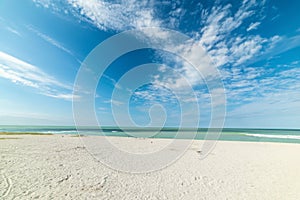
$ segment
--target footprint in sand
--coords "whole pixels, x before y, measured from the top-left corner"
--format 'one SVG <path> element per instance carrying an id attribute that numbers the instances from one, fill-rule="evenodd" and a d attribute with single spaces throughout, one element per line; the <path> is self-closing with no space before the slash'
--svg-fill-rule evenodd
<path id="1" fill-rule="evenodd" d="M 12 184 L 10 179 L 8 179 L 10 178 L 6 176 L 5 173 L 1 172 L 1 178 L 2 180 L 0 182 L 0 196 L 3 198 L 7 196 L 11 192 Z"/>

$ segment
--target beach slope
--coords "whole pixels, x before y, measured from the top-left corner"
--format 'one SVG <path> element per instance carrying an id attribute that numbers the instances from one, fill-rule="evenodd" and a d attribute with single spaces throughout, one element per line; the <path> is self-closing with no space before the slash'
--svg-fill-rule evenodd
<path id="1" fill-rule="evenodd" d="M 242 199 L 299 199 L 300 195 L 300 158 L 299 154 L 300 144 L 241 142 L 231 142 L 221 141 L 217 143 L 216 147 L 207 158 L 199 160 L 199 151 L 202 141 L 195 141 L 182 157 L 176 162 L 165 169 L 154 172 L 142 174 L 133 174 L 115 171 L 96 161 L 88 152 L 79 137 L 56 135 L 49 136 L 27 135 L 12 136 L 7 134 L 1 138 L 12 138 L 0 140 L 0 199 L 29 199 L 33 198 L 42 199 L 137 199 Z M 113 142 L 127 144 L 131 147 L 137 147 L 148 146 L 167 141 L 163 139 L 143 139 L 115 137 L 109 137 Z"/>

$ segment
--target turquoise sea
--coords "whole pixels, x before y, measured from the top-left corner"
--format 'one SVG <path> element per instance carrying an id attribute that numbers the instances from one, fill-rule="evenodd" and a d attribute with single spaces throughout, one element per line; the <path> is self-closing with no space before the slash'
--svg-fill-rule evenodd
<path id="1" fill-rule="evenodd" d="M 125 131 L 115 127 L 102 127 L 100 132 L 99 128 L 93 127 L 82 127 L 78 132 L 74 126 L 0 126 L 0 132 L 30 132 L 41 133 L 64 134 L 77 134 L 79 133 L 85 135 L 104 135 L 108 136 L 131 137 L 146 137 L 152 135 L 151 138 L 174 138 L 178 133 L 178 129 L 174 128 L 164 128 L 159 131 L 150 128 L 144 129 L 130 128 L 126 128 Z M 251 129 L 229 128 L 224 128 L 218 140 L 235 141 L 242 141 L 265 142 L 273 142 L 296 143 L 300 143 L 300 129 Z M 191 129 L 185 129 L 181 131 L 179 139 L 189 139 L 192 137 L 193 133 L 197 132 L 195 139 L 199 140 L 203 140 L 205 137 L 208 130 L 204 128 L 201 128 L 193 132 Z M 214 133 L 214 129 L 210 129 L 212 134 Z M 158 132 L 156 134 L 152 134 L 152 133 Z"/>

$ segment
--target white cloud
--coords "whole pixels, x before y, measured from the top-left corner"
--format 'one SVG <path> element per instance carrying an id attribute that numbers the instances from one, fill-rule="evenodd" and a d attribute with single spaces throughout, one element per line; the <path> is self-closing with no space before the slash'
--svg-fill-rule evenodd
<path id="1" fill-rule="evenodd" d="M 260 37 L 259 35 L 252 37 L 251 36 L 246 39 L 244 38 L 239 41 L 240 38 L 238 38 L 232 43 L 232 47 L 229 49 L 229 53 L 232 55 L 231 58 L 232 59 L 231 62 L 235 65 L 239 65 L 251 59 L 256 55 L 258 55 L 261 51 L 263 47 L 263 45 L 269 40 Z"/>
<path id="2" fill-rule="evenodd" d="M 1 17 L 0 18 L 0 29 L 6 30 L 9 31 L 9 32 L 19 36 L 20 37 L 22 37 L 22 35 L 18 29 L 18 25 L 17 27 L 16 24 L 11 22 L 12 21 L 8 21 Z"/>
<path id="3" fill-rule="evenodd" d="M 59 42 L 47 35 L 42 33 L 42 32 L 39 31 L 35 28 L 31 26 L 27 26 L 28 29 L 36 34 L 44 40 L 52 45 L 65 52 L 73 57 L 77 60 L 77 62 L 81 63 L 76 57 L 72 51 L 71 51 L 65 47 Z"/>
<path id="4" fill-rule="evenodd" d="M 14 83 L 26 86 L 33 88 L 37 90 L 44 95 L 67 100 L 72 100 L 72 86 L 64 84 L 60 82 L 53 77 L 47 74 L 41 70 L 37 67 L 10 55 L 0 51 L 0 77 L 10 80 Z M 58 92 L 62 90 L 65 93 Z"/>
<path id="5" fill-rule="evenodd" d="M 99 29 L 104 30 L 115 30 L 120 31 L 129 29 L 134 28 L 138 28 L 156 26 L 156 27 L 160 25 L 158 21 L 154 18 L 154 14 L 153 11 L 149 5 L 148 2 L 144 1 L 129 0 L 125 1 L 112 2 L 93 0 L 68 0 L 68 2 L 72 7 L 75 11 L 79 11 L 82 17 L 86 20 L 91 22 L 96 25 Z"/>
<path id="6" fill-rule="evenodd" d="M 235 67 L 239 67 L 239 66 L 257 58 L 261 54 L 274 47 L 281 38 L 278 35 L 270 38 L 264 38 L 259 35 L 242 35 L 233 33 L 236 29 L 240 29 L 244 27 L 243 23 L 251 17 L 252 17 L 258 7 L 262 6 L 264 3 L 258 3 L 252 0 L 250 1 L 244 0 L 237 12 L 233 13 L 231 11 L 232 6 L 228 4 L 224 6 L 215 6 L 211 9 L 203 10 L 202 15 L 204 25 L 201 29 L 200 32 L 194 33 L 193 42 L 192 40 L 184 45 L 178 46 L 171 46 L 167 48 L 174 50 L 179 55 L 186 58 L 189 62 L 201 66 L 197 69 L 203 74 L 199 74 L 190 64 L 182 62 L 181 58 L 170 64 L 178 71 L 174 73 L 164 68 L 160 72 L 162 76 L 154 76 L 154 83 L 165 86 L 173 90 L 180 90 L 184 91 L 187 87 L 205 84 L 200 75 L 206 75 L 213 72 L 212 67 L 218 67 L 224 75 L 223 66 L 229 64 Z M 200 53 L 202 52 L 209 55 L 214 65 L 212 65 L 210 60 L 204 55 Z M 254 78 L 258 75 L 252 74 L 247 74 L 248 78 Z M 201 45 L 205 49 L 207 53 L 198 49 Z M 238 82 L 234 86 L 240 85 L 241 86 L 246 83 Z M 258 26 L 260 22 L 253 23 L 253 27 Z M 163 56 L 168 64 L 168 55 Z M 155 39 L 156 33 L 151 33 L 154 35 L 149 37 Z M 241 73 L 235 75 L 241 77 L 245 75 Z M 159 32 L 158 35 L 166 35 Z M 169 36 L 164 36 L 165 38 L 169 38 Z M 206 60 L 204 63 L 204 57 Z"/>
<path id="7" fill-rule="evenodd" d="M 80 97 L 76 95 L 71 94 L 73 93 L 67 94 L 62 94 L 50 92 L 44 92 L 43 94 L 47 96 L 55 98 L 62 99 L 70 101 L 76 100 L 75 101 L 79 99 Z"/>
<path id="8" fill-rule="evenodd" d="M 173 90 L 166 85 L 160 85 L 156 83 L 155 83 L 152 85 L 148 86 L 146 90 L 142 90 L 136 91 L 133 93 L 133 101 L 137 101 L 135 102 L 142 100 L 142 101 L 144 105 L 144 100 L 148 100 L 150 104 L 157 103 L 161 103 L 176 104 L 177 102 L 176 97 Z"/>
<path id="9" fill-rule="evenodd" d="M 258 9 L 262 9 L 266 1 L 245 0 L 241 2 L 237 11 L 233 13 L 232 5 L 228 4 L 223 6 L 217 5 L 218 3 L 210 9 L 210 8 L 192 14 L 200 17 L 204 26 L 198 28 L 197 32 L 193 33 L 195 42 L 185 45 L 186 52 L 191 58 L 195 58 L 199 60 L 199 56 L 192 50 L 194 45 L 201 45 L 207 50 L 216 66 L 219 67 L 226 64 L 232 64 L 239 65 L 254 58 L 264 50 L 263 46 L 270 46 L 274 42 L 272 38 L 263 38 L 258 35 L 239 35 L 233 34 L 234 31 L 245 26 L 243 23 L 255 14 Z M 107 31 L 122 31 L 132 29 L 140 29 L 144 27 L 171 27 L 178 29 L 179 22 L 174 22 L 159 17 L 154 3 L 150 1 L 125 0 L 109 2 L 102 0 L 67 0 L 66 2 L 49 0 L 34 0 L 37 4 L 57 10 L 68 9 L 70 13 L 83 20 L 90 22 L 100 29 Z M 168 34 L 162 29 L 158 32 L 156 28 L 156 32 L 148 32 L 143 35 L 151 38 L 158 37 L 168 39 Z M 179 18 L 185 13 L 184 8 L 177 8 L 170 11 L 171 16 Z M 261 23 L 258 21 L 251 23 L 249 30 L 257 27 Z M 181 3 L 170 3 L 166 3 L 174 8 Z"/>
<path id="10" fill-rule="evenodd" d="M 98 110 L 101 111 L 107 111 L 108 110 L 107 107 L 98 107 Z"/>
<path id="11" fill-rule="evenodd" d="M 296 91 L 300 91 L 300 82 L 298 81 L 300 78 L 300 71 L 299 67 L 298 62 L 293 62 L 283 66 L 279 65 L 274 68 L 266 69 L 265 66 L 257 67 L 252 67 L 232 68 L 230 73 L 227 73 L 223 76 L 226 83 L 227 94 L 228 100 L 230 100 L 231 105 L 246 104 L 253 102 L 263 102 L 263 99 L 267 99 L 271 102 L 272 101 L 279 101 L 279 94 L 282 99 L 285 97 L 287 102 L 291 102 L 295 101 L 294 96 L 295 98 Z M 276 71 L 275 68 L 280 69 L 279 71 Z"/>
<path id="12" fill-rule="evenodd" d="M 103 74 L 102 77 L 103 77 L 111 82 L 115 88 L 120 89 L 122 89 L 122 86 L 115 81 L 117 80 L 115 80 L 109 76 L 105 74 Z"/>
<path id="13" fill-rule="evenodd" d="M 247 18 L 253 15 L 255 10 L 254 9 L 256 5 L 256 1 L 243 1 L 243 3 L 235 14 L 231 14 L 231 5 L 229 4 L 225 6 L 214 6 L 211 10 L 211 12 L 207 11 L 205 22 L 204 21 L 205 26 L 201 30 L 201 43 L 205 45 L 209 49 L 215 44 L 220 41 L 226 38 L 231 32 L 239 27 L 243 22 Z"/>
<path id="14" fill-rule="evenodd" d="M 227 119 L 227 126 L 234 127 L 262 127 L 266 128 L 270 127 L 275 128 L 286 128 L 299 127 L 298 123 L 300 119 L 298 114 L 300 111 L 300 96 L 298 92 L 288 90 L 288 91 L 283 90 L 280 92 L 268 93 L 267 95 L 260 98 L 256 98 L 256 101 L 252 101 L 235 108 L 235 109 L 228 112 L 226 117 Z"/>
<path id="15" fill-rule="evenodd" d="M 17 35 L 21 37 L 23 36 L 19 33 L 20 32 L 15 29 L 11 27 L 7 26 L 6 29 L 12 33 Z"/>
<path id="16" fill-rule="evenodd" d="M 223 65 L 229 64 L 237 66 L 246 62 L 252 59 L 262 51 L 265 45 L 269 45 L 273 43 L 273 38 L 263 38 L 258 35 L 249 35 L 245 36 L 232 34 L 236 29 L 241 28 L 245 20 L 254 14 L 257 6 L 260 6 L 254 1 L 244 1 L 236 13 L 232 14 L 231 9 L 231 5 L 219 6 L 215 6 L 210 10 L 203 11 L 204 14 L 203 19 L 203 27 L 199 33 L 194 33 L 195 37 L 189 42 L 182 46 L 170 47 L 169 48 L 174 50 L 179 55 L 186 58 L 190 62 L 199 66 L 198 71 L 189 64 L 183 62 L 179 59 L 170 64 L 174 66 L 176 72 L 162 68 L 160 76 L 154 76 L 154 83 L 158 85 L 162 85 L 174 91 L 181 91 L 181 95 L 189 87 L 200 86 L 205 84 L 204 80 L 208 77 L 204 75 L 215 73 L 217 72 L 211 69 L 218 66 L 221 70 Z M 211 58 L 214 64 L 214 67 L 206 54 L 208 54 Z M 199 50 L 201 46 L 205 48 L 207 52 Z M 189 98 L 187 95 L 185 99 L 194 100 L 194 98 Z M 242 83 L 236 83 L 236 85 L 242 85 Z M 254 74 L 250 75 L 254 78 Z"/>
<path id="17" fill-rule="evenodd" d="M 261 23 L 259 22 L 254 22 L 256 23 L 251 23 L 247 29 L 247 31 L 249 31 L 257 29 L 258 27 Z"/>
<path id="18" fill-rule="evenodd" d="M 235 30 L 240 29 L 244 26 L 243 24 L 248 17 L 252 17 L 256 10 L 264 4 L 260 4 L 255 1 L 243 1 L 243 3 L 234 15 L 231 11 L 231 5 L 223 6 L 214 6 L 211 11 L 207 10 L 204 13 L 204 26 L 201 30 L 200 34 L 196 33 L 197 37 L 202 45 L 207 50 L 216 66 L 220 67 L 227 64 L 239 65 L 256 58 L 256 56 L 261 55 L 265 51 L 264 47 L 266 46 L 270 49 L 272 45 L 276 42 L 278 37 L 264 38 L 259 35 L 249 35 L 251 34 L 243 35 L 234 33 Z M 251 29 L 256 28 L 261 22 L 252 23 Z"/>
<path id="19" fill-rule="evenodd" d="M 104 101 L 104 103 L 109 103 L 114 105 L 119 106 L 124 104 L 125 103 L 117 100 L 109 99 L 111 100 Z"/>

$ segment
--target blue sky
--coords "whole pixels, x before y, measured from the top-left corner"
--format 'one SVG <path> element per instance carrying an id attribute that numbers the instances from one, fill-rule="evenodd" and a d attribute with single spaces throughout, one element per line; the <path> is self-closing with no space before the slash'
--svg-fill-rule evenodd
<path id="1" fill-rule="evenodd" d="M 187 57 L 198 60 L 198 55 L 193 51 L 193 45 L 200 45 L 205 50 L 220 73 L 226 94 L 226 111 L 225 127 L 300 128 L 300 14 L 300 1 L 270 0 L 257 1 L 253 0 L 237 1 L 142 1 L 130 0 L 126 1 L 78 0 L 0 0 L 0 124 L 55 125 L 73 125 L 72 100 L 80 101 L 81 96 L 72 98 L 73 86 L 78 71 L 85 58 L 99 43 L 116 34 L 133 29 L 141 30 L 145 27 L 156 27 L 162 30 L 155 34 L 164 33 L 164 28 L 178 31 L 192 38 L 194 43 L 187 43 L 184 48 L 189 49 Z M 121 56 L 111 64 L 99 81 L 95 97 L 95 112 L 102 125 L 115 125 L 110 106 L 118 107 L 126 104 L 120 99 L 112 99 L 112 92 L 115 88 L 126 91 L 126 87 L 118 82 L 121 77 L 135 67 L 148 63 L 165 64 L 148 76 L 152 82 L 135 90 L 130 101 L 129 109 L 134 122 L 139 125 L 148 125 L 150 118 L 148 111 L 151 106 L 160 104 L 164 107 L 167 117 L 166 126 L 178 126 L 182 115 L 179 102 L 174 93 L 179 91 L 185 99 L 183 104 L 187 109 L 194 110 L 193 103 L 197 103 L 201 111 L 200 126 L 208 126 L 211 118 L 210 101 L 210 93 L 199 76 L 190 70 L 171 53 L 150 49 L 143 49 Z M 186 92 L 182 76 L 191 82 L 197 98 L 190 98 Z M 194 115 L 189 116 L 187 111 L 185 118 L 193 120 Z M 172 67 L 178 73 L 170 73 Z M 146 76 L 144 72 L 139 72 L 141 76 Z M 122 116 L 127 113 L 118 113 Z"/>

